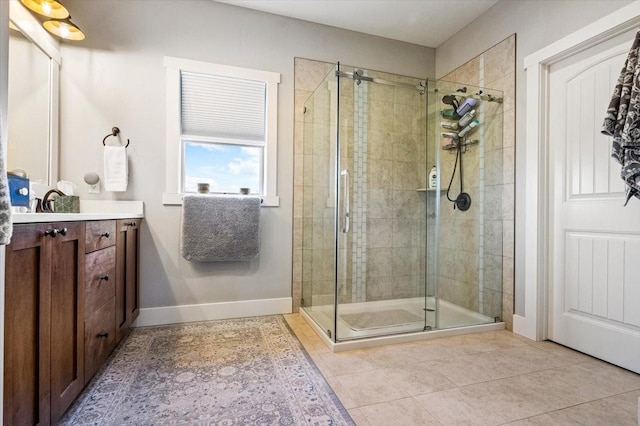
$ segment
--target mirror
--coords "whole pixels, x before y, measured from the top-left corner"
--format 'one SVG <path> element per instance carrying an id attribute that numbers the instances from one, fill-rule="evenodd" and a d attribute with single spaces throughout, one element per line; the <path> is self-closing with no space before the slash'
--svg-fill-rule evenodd
<path id="1" fill-rule="evenodd" d="M 10 30 L 9 49 L 8 122 L 7 170 L 21 169 L 25 170 L 31 180 L 48 184 L 50 147 L 49 139 L 50 133 L 50 71 L 50 59 L 46 54 L 30 41 L 18 30 Z"/>
<path id="2" fill-rule="evenodd" d="M 8 117 L 7 170 L 23 169 L 32 182 L 42 183 L 48 186 L 56 182 L 58 177 L 58 96 L 59 74 L 59 51 L 54 40 L 47 34 L 37 21 L 17 2 L 11 2 L 8 74 Z"/>

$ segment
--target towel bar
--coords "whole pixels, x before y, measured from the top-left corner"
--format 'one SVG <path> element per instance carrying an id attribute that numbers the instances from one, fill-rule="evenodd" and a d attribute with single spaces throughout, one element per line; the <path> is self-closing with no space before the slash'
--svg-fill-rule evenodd
<path id="1" fill-rule="evenodd" d="M 105 145 L 106 147 L 106 139 L 111 136 L 116 136 L 120 133 L 120 129 L 117 127 L 113 127 L 112 130 L 112 132 L 104 137 L 102 142 L 104 147 Z M 125 147 L 125 148 L 129 146 L 131 140 L 127 139 L 127 143 Z"/>

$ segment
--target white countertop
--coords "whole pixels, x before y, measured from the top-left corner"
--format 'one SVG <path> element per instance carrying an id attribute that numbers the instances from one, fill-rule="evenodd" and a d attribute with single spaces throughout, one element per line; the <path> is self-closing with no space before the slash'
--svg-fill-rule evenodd
<path id="1" fill-rule="evenodd" d="M 102 220 L 117 219 L 143 218 L 144 214 L 143 201 L 118 201 L 96 200 L 80 200 L 80 213 L 12 213 L 12 220 L 13 224 L 28 223 L 75 221 Z"/>

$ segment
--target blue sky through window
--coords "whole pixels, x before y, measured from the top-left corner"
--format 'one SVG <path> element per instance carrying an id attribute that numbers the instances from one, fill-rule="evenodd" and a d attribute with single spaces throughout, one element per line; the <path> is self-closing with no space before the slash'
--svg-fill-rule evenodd
<path id="1" fill-rule="evenodd" d="M 263 147 L 243 146 L 225 144 L 184 142 L 184 192 L 197 192 L 197 183 L 210 183 L 210 192 L 227 193 L 237 194 L 242 187 L 250 188 L 250 192 L 256 194 L 261 192 L 260 185 L 261 181 L 260 177 L 263 151 Z"/>

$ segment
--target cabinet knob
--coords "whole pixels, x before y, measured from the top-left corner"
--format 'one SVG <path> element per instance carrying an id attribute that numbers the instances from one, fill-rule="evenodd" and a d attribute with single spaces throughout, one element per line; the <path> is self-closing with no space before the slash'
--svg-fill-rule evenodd
<path id="1" fill-rule="evenodd" d="M 110 333 L 104 332 L 97 334 L 98 339 L 99 338 L 108 338 L 109 334 Z"/>
<path id="2" fill-rule="evenodd" d="M 105 232 L 101 234 L 100 233 L 100 237 L 109 238 L 110 235 L 109 232 Z"/>
<path id="3" fill-rule="evenodd" d="M 108 281 L 109 279 L 109 275 L 104 275 L 99 277 L 100 281 Z"/>
<path id="4" fill-rule="evenodd" d="M 54 238 L 59 234 L 65 236 L 66 236 L 68 231 L 67 228 L 63 228 L 57 229 L 53 228 L 55 229 L 48 230 L 44 232 L 44 235 L 47 236 L 54 237 Z"/>
<path id="5" fill-rule="evenodd" d="M 46 236 L 49 236 L 54 238 L 58 235 L 59 231 L 56 229 L 52 229 L 44 232 L 45 237 Z"/>

